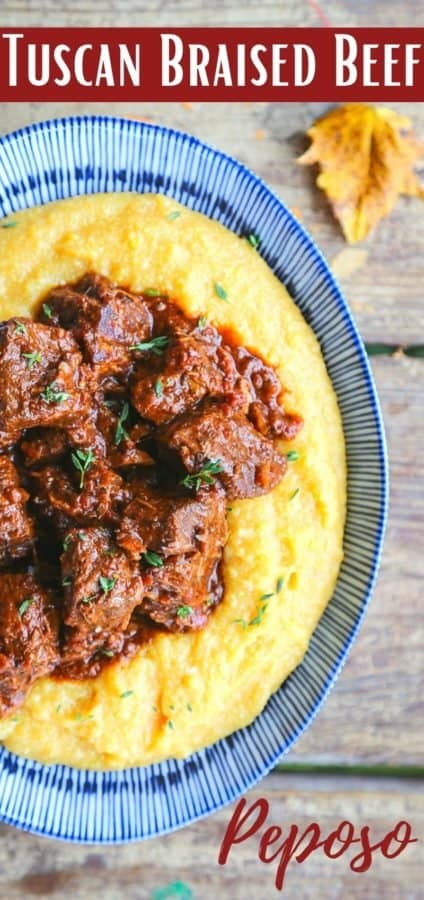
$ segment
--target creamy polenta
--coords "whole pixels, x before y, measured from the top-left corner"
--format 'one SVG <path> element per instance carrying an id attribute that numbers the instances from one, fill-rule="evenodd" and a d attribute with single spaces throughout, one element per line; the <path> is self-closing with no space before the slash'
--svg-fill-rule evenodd
<path id="1" fill-rule="evenodd" d="M 168 293 L 189 315 L 204 315 L 219 328 L 229 327 L 239 343 L 255 351 L 275 367 L 286 389 L 285 408 L 303 416 L 304 426 L 295 441 L 280 448 L 298 451 L 299 457 L 289 464 L 287 475 L 271 493 L 257 498 L 232 502 L 228 515 L 229 535 L 224 554 L 225 596 L 203 631 L 180 634 L 160 633 L 129 662 L 121 661 L 107 667 L 95 680 L 75 681 L 45 677 L 34 685 L 21 709 L 0 723 L 0 737 L 11 751 L 48 763 L 59 762 L 83 768 L 114 769 L 188 755 L 254 720 L 270 696 L 301 661 L 313 631 L 333 591 L 342 556 L 342 542 L 345 512 L 345 451 L 339 411 L 317 341 L 288 294 L 252 246 L 217 223 L 160 195 L 108 194 L 73 198 L 12 215 L 13 227 L 0 229 L 0 298 L 0 319 L 31 314 L 40 298 L 58 283 L 72 282 L 91 269 L 137 292 L 152 286 Z M 265 610 L 261 597 L 270 593 Z"/>

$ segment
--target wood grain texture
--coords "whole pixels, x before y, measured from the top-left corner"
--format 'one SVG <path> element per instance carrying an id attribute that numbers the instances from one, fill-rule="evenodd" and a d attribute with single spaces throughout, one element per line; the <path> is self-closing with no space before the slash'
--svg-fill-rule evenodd
<path id="1" fill-rule="evenodd" d="M 214 900 L 221 897 L 230 900 L 268 900 L 282 896 L 288 900 L 382 900 L 421 900 L 420 875 L 424 863 L 422 843 L 412 844 L 395 860 L 387 860 L 376 854 L 371 870 L 363 874 L 354 874 L 349 867 L 349 861 L 358 852 L 355 847 L 337 860 L 329 860 L 318 850 L 302 864 L 290 863 L 282 895 L 274 887 L 275 867 L 257 862 L 258 835 L 233 848 L 225 867 L 217 866 L 219 848 L 234 806 L 180 832 L 148 842 L 118 848 L 82 847 L 54 842 L 24 834 L 0 825 L 0 900 L 31 900 L 38 897 L 44 900 L 86 900 L 103 897 L 108 900 L 152 900 L 155 890 L 177 880 L 185 882 L 193 892 L 193 900 Z M 259 797 L 266 797 L 271 805 L 267 825 L 279 824 L 286 836 L 291 824 L 297 824 L 300 834 L 313 821 L 319 822 L 323 838 L 343 820 L 350 820 L 357 829 L 366 824 L 370 824 L 372 843 L 378 841 L 401 820 L 408 820 L 413 828 L 413 837 L 422 836 L 424 827 L 424 802 L 415 782 L 384 780 L 331 778 L 273 775 L 246 796 L 250 804 Z"/>

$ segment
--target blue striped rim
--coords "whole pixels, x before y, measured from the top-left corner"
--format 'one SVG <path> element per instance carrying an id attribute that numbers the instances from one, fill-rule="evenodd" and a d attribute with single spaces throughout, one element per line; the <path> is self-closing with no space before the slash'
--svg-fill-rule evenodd
<path id="1" fill-rule="evenodd" d="M 263 713 L 248 727 L 183 761 L 172 760 L 148 767 L 109 773 L 85 772 L 58 765 L 49 767 L 16 757 L 3 748 L 0 754 L 0 817 L 5 821 L 38 834 L 88 843 L 117 843 L 162 834 L 198 819 L 231 802 L 265 775 L 314 718 L 337 677 L 360 625 L 375 582 L 386 522 L 388 489 L 387 456 L 381 414 L 366 353 L 339 288 L 316 244 L 273 192 L 242 164 L 191 136 L 159 126 L 111 117 L 86 116 L 52 120 L 23 128 L 0 139 L 0 211 L 3 216 L 24 207 L 82 193 L 130 190 L 168 193 L 181 202 L 222 222 L 236 233 L 260 233 L 262 255 L 289 290 L 317 336 L 339 400 L 346 438 L 349 474 L 345 558 L 333 598 L 317 626 L 304 661 L 270 699 Z"/>

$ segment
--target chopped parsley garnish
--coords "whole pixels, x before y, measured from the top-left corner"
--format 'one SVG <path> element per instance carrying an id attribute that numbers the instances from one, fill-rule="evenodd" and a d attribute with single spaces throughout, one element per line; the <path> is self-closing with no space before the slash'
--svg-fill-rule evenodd
<path id="1" fill-rule="evenodd" d="M 120 699 L 124 699 L 134 694 L 134 691 L 132 690 L 127 690 L 120 694 Z"/>
<path id="2" fill-rule="evenodd" d="M 189 702 L 185 705 L 187 706 L 187 710 L 190 712 L 192 712 L 192 706 Z"/>
<path id="3" fill-rule="evenodd" d="M 248 624 L 250 626 L 259 625 L 262 621 L 268 605 L 268 603 L 264 602 L 258 607 L 258 611 L 255 617 L 250 620 Z M 271 595 L 267 595 L 268 597 Z"/>
<path id="4" fill-rule="evenodd" d="M 14 329 L 14 333 L 16 334 L 20 334 L 27 335 L 27 329 L 24 323 L 20 322 L 16 322 Z"/>
<path id="5" fill-rule="evenodd" d="M 155 383 L 154 387 L 154 391 L 155 395 L 159 398 L 163 396 L 163 382 L 161 378 L 158 378 Z"/>
<path id="6" fill-rule="evenodd" d="M 79 486 L 82 490 L 84 483 L 85 475 L 93 463 L 95 458 L 93 451 L 90 449 L 86 451 L 79 449 L 71 454 L 71 459 L 74 466 L 80 473 L 80 481 Z"/>
<path id="7" fill-rule="evenodd" d="M 203 330 L 206 326 L 208 323 L 207 317 L 205 316 L 201 316 L 198 320 L 198 328 L 201 330 Z"/>
<path id="8" fill-rule="evenodd" d="M 18 608 L 18 612 L 21 617 L 23 616 L 28 609 L 35 601 L 35 597 L 32 597 L 32 596 L 27 598 L 22 601 Z"/>
<path id="9" fill-rule="evenodd" d="M 41 363 L 42 355 L 40 351 L 35 351 L 27 353 L 22 353 L 22 355 L 27 361 L 27 365 L 30 370 L 37 364 Z"/>
<path id="10" fill-rule="evenodd" d="M 220 460 L 214 461 L 207 461 L 197 473 L 189 474 L 180 482 L 184 487 L 193 488 L 198 492 L 203 482 L 204 484 L 213 484 L 214 480 L 214 476 L 224 471 L 224 468 Z"/>
<path id="11" fill-rule="evenodd" d="M 129 351 L 151 352 L 158 356 L 163 353 L 169 342 L 169 336 L 163 335 L 151 339 L 150 341 L 139 343 L 131 346 Z"/>
<path id="12" fill-rule="evenodd" d="M 116 576 L 111 576 L 113 577 L 108 578 L 102 575 L 99 578 L 99 584 L 102 591 L 105 594 L 111 591 L 115 585 L 117 578 Z"/>
<path id="13" fill-rule="evenodd" d="M 46 402 L 50 404 L 56 403 L 60 404 L 66 400 L 70 397 L 69 393 L 59 390 L 55 382 L 53 382 L 46 387 L 44 391 L 40 393 L 41 398 Z"/>
<path id="14" fill-rule="evenodd" d="M 15 221 L 10 221 L 8 222 L 2 223 L 1 227 L 4 229 L 8 229 L 11 228 L 16 227 L 18 223 Z"/>
<path id="15" fill-rule="evenodd" d="M 220 283 L 216 282 L 214 284 L 214 289 L 215 293 L 219 299 L 229 302 L 228 297 L 227 291 L 225 289 Z"/>
<path id="16" fill-rule="evenodd" d="M 59 713 L 61 709 L 61 704 L 58 704 L 55 709 L 56 713 Z"/>
<path id="17" fill-rule="evenodd" d="M 292 462 L 296 461 L 300 458 L 300 454 L 298 451 L 294 450 L 290 450 L 286 455 L 286 459 L 290 462 Z"/>
<path id="18" fill-rule="evenodd" d="M 162 558 L 157 554 L 153 551 L 147 551 L 143 552 L 142 557 L 145 563 L 151 566 L 158 567 L 162 567 L 164 564 Z"/>
<path id="19" fill-rule="evenodd" d="M 177 218 L 181 216 L 181 212 L 177 210 L 173 211 L 167 216 L 168 221 L 171 222 L 175 221 Z"/>
<path id="20" fill-rule="evenodd" d="M 193 610 L 191 606 L 187 605 L 183 605 L 177 609 L 177 617 L 183 619 L 187 618 L 189 616 L 193 613 Z"/>
<path id="21" fill-rule="evenodd" d="M 169 719 L 167 724 L 168 726 L 171 730 L 175 728 L 174 722 L 170 719 Z"/>
<path id="22" fill-rule="evenodd" d="M 112 650 L 105 648 L 100 648 L 97 652 L 104 656 L 110 658 L 114 657 L 114 653 Z"/>
<path id="23" fill-rule="evenodd" d="M 207 598 L 206 604 L 207 608 L 208 608 L 214 605 L 215 602 L 213 596 L 212 598 L 211 596 Z"/>
<path id="24" fill-rule="evenodd" d="M 70 586 L 72 583 L 72 577 L 68 576 L 68 577 L 63 578 L 61 583 L 63 587 L 64 586 Z"/>
<path id="25" fill-rule="evenodd" d="M 88 535 L 81 531 L 78 531 L 78 538 L 83 542 L 84 542 L 90 539 L 89 538 Z"/>
<path id="26" fill-rule="evenodd" d="M 84 604 L 90 604 L 95 600 L 96 596 L 95 594 L 87 596 L 81 598 L 80 602 Z"/>
<path id="27" fill-rule="evenodd" d="M 155 288 L 146 288 L 142 293 L 146 296 L 154 298 L 165 296 L 161 291 Z"/>
<path id="28" fill-rule="evenodd" d="M 290 496 L 289 499 L 289 501 L 291 501 L 298 495 L 300 491 L 300 487 L 297 487 Z"/>
<path id="29" fill-rule="evenodd" d="M 256 234 L 252 233 L 246 236 L 247 243 L 248 242 L 254 249 L 258 249 L 260 244 L 260 238 Z"/>
<path id="30" fill-rule="evenodd" d="M 51 308 L 47 303 L 43 303 L 42 308 L 42 310 L 44 314 L 48 319 L 52 319 L 53 314 Z"/>
<path id="31" fill-rule="evenodd" d="M 123 423 L 128 419 L 129 411 L 129 403 L 126 401 L 123 405 L 117 424 L 115 433 L 115 437 L 114 441 L 116 446 L 120 446 L 119 445 L 123 439 L 127 440 L 129 436 L 127 432 L 124 427 Z"/>
<path id="32" fill-rule="evenodd" d="M 244 618 L 233 620 L 233 624 L 240 624 L 244 630 L 248 627 L 259 625 L 262 621 L 268 606 L 269 599 L 274 596 L 274 592 L 264 594 L 260 597 L 256 614 L 253 618 L 248 621 Z M 278 586 L 279 582 L 277 582 L 277 594 L 278 592 Z"/>
<path id="33" fill-rule="evenodd" d="M 70 534 L 68 534 L 65 538 L 62 545 L 63 546 L 63 550 L 66 551 L 69 547 L 72 542 L 73 538 L 74 537 Z"/>
<path id="34" fill-rule="evenodd" d="M 89 720 L 94 718 L 94 714 L 83 715 L 82 713 L 78 713 L 75 718 L 76 719 L 74 720 L 79 722 Z"/>
<path id="35" fill-rule="evenodd" d="M 284 585 L 284 577 L 280 576 L 282 577 L 279 577 L 276 583 L 276 592 L 277 594 L 280 593 Z"/>

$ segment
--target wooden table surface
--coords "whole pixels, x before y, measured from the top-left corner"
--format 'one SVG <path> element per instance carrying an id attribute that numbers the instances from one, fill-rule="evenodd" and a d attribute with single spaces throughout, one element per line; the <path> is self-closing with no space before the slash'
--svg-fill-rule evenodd
<path id="1" fill-rule="evenodd" d="M 401 356 L 371 359 L 385 419 L 391 467 L 391 509 L 382 565 L 375 593 L 362 629 L 336 686 L 316 720 L 283 761 L 282 769 L 267 777 L 247 798 L 268 797 L 272 823 L 303 826 L 317 820 L 324 835 L 343 819 L 372 826 L 373 839 L 379 839 L 402 818 L 412 823 L 415 835 L 424 840 L 424 808 L 420 777 L 424 772 L 422 580 L 423 576 L 424 360 Z M 363 244 L 348 249 L 310 170 L 297 166 L 294 159 L 306 146 L 304 130 L 327 108 L 325 104 L 118 104 L 92 104 L 88 111 L 142 117 L 191 132 L 239 158 L 265 179 L 295 212 L 319 244 L 335 270 L 365 340 L 402 344 L 424 342 L 424 206 L 422 201 L 402 199 L 393 213 Z M 261 900 L 279 895 L 273 886 L 274 866 L 257 863 L 255 839 L 237 847 L 224 868 L 217 867 L 218 849 L 232 810 L 226 809 L 191 827 L 155 841 L 118 848 L 88 848 L 47 841 L 0 825 L 0 898 L 84 898 L 166 900 L 160 889 L 175 881 L 188 885 L 195 900 L 218 898 Z M 79 25 L 321 25 L 315 0 L 215 2 L 209 6 L 200 0 L 94 2 L 89 0 L 68 0 L 59 6 L 54 0 L 7 0 L 1 4 L 1 26 Z M 290 864 L 283 896 L 291 898 L 356 898 L 414 900 L 423 897 L 423 845 L 418 842 L 393 861 L 377 858 L 368 874 L 353 874 L 345 858 L 330 861 L 318 852 L 302 865 Z M 331 25 L 424 25 L 424 5 L 411 0 L 323 0 L 320 6 Z M 1 133 L 55 115 L 87 111 L 81 105 L 3 104 L 0 114 Z M 399 111 L 412 117 L 417 133 L 424 139 L 424 108 L 422 104 L 397 104 Z"/>

